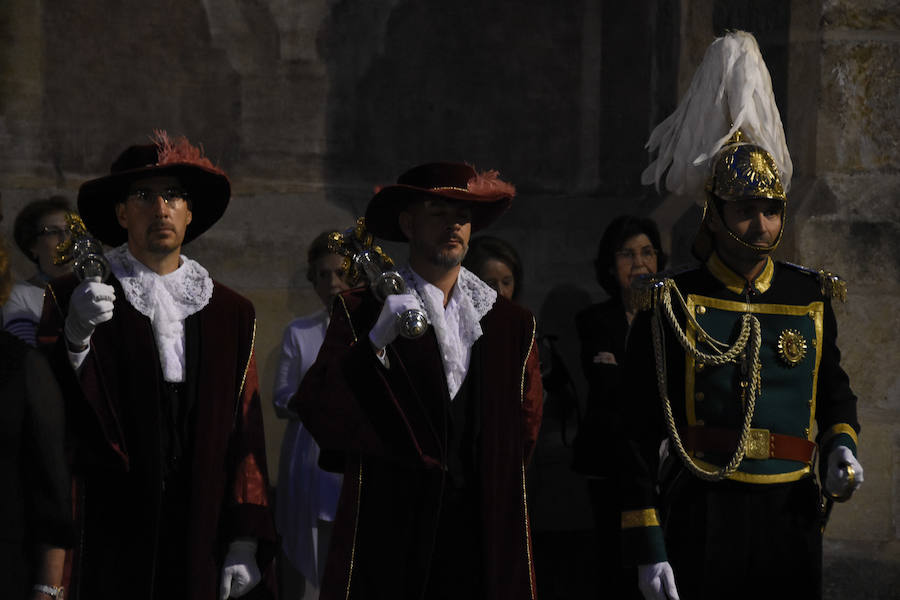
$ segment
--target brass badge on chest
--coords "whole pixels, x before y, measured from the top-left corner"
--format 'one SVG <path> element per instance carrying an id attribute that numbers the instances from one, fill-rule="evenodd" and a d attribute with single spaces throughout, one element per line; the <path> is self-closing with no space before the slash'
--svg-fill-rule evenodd
<path id="1" fill-rule="evenodd" d="M 806 355 L 807 347 L 806 341 L 800 332 L 792 329 L 787 329 L 782 331 L 778 338 L 777 347 L 779 356 L 789 367 L 793 367 L 800 363 Z"/>

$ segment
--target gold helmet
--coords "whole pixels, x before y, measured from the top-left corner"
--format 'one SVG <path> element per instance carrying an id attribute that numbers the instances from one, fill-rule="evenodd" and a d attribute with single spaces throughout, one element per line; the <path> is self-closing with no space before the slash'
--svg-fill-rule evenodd
<path id="1" fill-rule="evenodd" d="M 745 141 L 742 133 L 739 129 L 729 141 L 716 155 L 713 161 L 711 173 L 705 185 L 705 190 L 717 198 L 727 201 L 731 201 L 749 198 L 760 198 L 775 199 L 786 202 L 786 194 L 779 175 L 779 170 L 771 154 L 761 146 Z"/>
<path id="2" fill-rule="evenodd" d="M 706 260 L 713 250 L 712 235 L 708 228 L 709 211 L 716 211 L 721 218 L 721 202 L 730 202 L 753 198 L 761 198 L 781 201 L 781 227 L 773 243 L 764 247 L 746 243 L 726 225 L 725 229 L 731 239 L 748 249 L 760 254 L 772 253 L 778 246 L 784 234 L 786 195 L 779 174 L 779 170 L 770 153 L 759 145 L 744 141 L 742 132 L 739 129 L 713 159 L 711 173 L 705 185 L 707 197 L 700 226 L 692 246 L 692 252 L 699 260 Z"/>
<path id="3" fill-rule="evenodd" d="M 691 85 L 675 111 L 654 129 L 646 146 L 658 154 L 642 174 L 642 183 L 660 185 L 664 178 L 666 188 L 674 194 L 691 197 L 704 207 L 704 215 L 692 252 L 704 261 L 712 250 L 712 240 L 707 225 L 710 210 L 717 210 L 717 203 L 752 198 L 775 199 L 785 203 L 793 168 L 785 140 L 783 127 L 772 89 L 771 79 L 754 36 L 744 31 L 732 31 L 714 41 L 708 49 L 692 80 Z M 762 252 L 772 252 L 782 237 L 780 232 L 776 242 L 769 248 L 752 247 Z"/>

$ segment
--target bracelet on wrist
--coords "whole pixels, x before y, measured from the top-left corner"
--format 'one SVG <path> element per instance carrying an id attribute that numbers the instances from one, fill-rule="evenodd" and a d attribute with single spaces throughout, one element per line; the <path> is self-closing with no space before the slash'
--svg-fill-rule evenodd
<path id="1" fill-rule="evenodd" d="M 61 586 L 53 586 L 41 584 L 35 584 L 32 589 L 32 591 L 40 593 L 50 598 L 57 600 L 64 600 L 64 588 Z"/>

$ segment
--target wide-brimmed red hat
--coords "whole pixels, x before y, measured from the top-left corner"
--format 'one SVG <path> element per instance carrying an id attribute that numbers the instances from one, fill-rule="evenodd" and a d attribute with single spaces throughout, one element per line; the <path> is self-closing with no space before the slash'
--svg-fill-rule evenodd
<path id="1" fill-rule="evenodd" d="M 469 203 L 472 211 L 472 232 L 485 228 L 509 208 L 515 193 L 514 186 L 499 179 L 497 171 L 478 172 L 469 164 L 440 162 L 424 164 L 413 168 L 402 174 L 395 185 L 386 186 L 378 191 L 369 202 L 365 216 L 367 230 L 379 238 L 394 241 L 408 241 L 400 228 L 398 217 L 410 202 L 429 197 L 439 197 L 450 200 Z"/>
<path id="2" fill-rule="evenodd" d="M 155 143 L 128 147 L 111 166 L 110 175 L 85 182 L 80 188 L 77 201 L 79 212 L 88 230 L 103 243 L 115 247 L 127 241 L 127 232 L 118 222 L 114 207 L 118 202 L 124 201 L 129 187 L 135 180 L 161 176 L 172 176 L 177 178 L 189 197 L 191 203 L 192 219 L 186 230 L 183 243 L 188 243 L 210 228 L 225 213 L 230 197 L 230 183 L 224 172 L 213 165 L 211 161 L 203 155 L 202 149 L 192 145 L 183 136 L 172 141 L 164 131 L 156 131 L 151 139 Z"/>

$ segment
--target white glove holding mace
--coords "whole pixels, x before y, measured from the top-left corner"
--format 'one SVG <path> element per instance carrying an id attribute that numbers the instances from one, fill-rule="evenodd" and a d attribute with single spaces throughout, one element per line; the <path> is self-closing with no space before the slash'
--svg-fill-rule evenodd
<path id="1" fill-rule="evenodd" d="M 100 282 L 99 277 L 91 277 L 83 281 L 76 287 L 71 296 L 64 328 L 66 338 L 71 345 L 79 348 L 87 346 L 96 326 L 111 319 L 113 315 L 115 296 L 114 288 L 110 285 Z"/>
<path id="2" fill-rule="evenodd" d="M 826 493 L 836 499 L 847 499 L 864 482 L 864 471 L 861 465 L 848 447 L 841 445 L 834 448 L 829 454 L 828 459 L 825 488 Z"/>
<path id="3" fill-rule="evenodd" d="M 369 339 L 374 347 L 379 351 L 395 340 L 400 333 L 400 326 L 399 317 L 409 309 L 421 309 L 421 305 L 417 297 L 411 294 L 393 294 L 386 297 L 379 317 L 369 333 Z"/>

